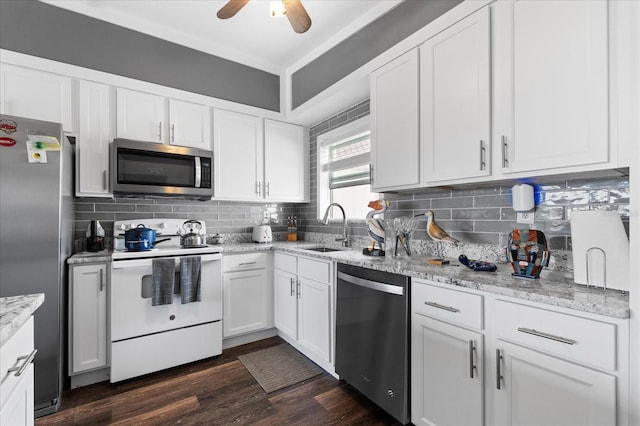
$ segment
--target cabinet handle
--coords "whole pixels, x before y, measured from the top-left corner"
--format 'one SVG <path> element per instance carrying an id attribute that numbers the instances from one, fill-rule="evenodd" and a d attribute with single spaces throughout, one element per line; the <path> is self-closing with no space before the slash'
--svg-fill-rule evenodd
<path id="1" fill-rule="evenodd" d="M 486 149 L 483 140 L 480 140 L 480 171 L 485 170 L 486 165 L 485 158 Z"/>
<path id="2" fill-rule="evenodd" d="M 159 141 L 162 141 L 162 122 L 159 122 L 158 129 L 158 137 Z"/>
<path id="3" fill-rule="evenodd" d="M 554 335 L 543 332 L 538 331 L 534 329 L 531 329 L 519 327 L 517 330 L 524 333 L 556 341 L 570 345 L 574 345 L 578 341 Z"/>
<path id="4" fill-rule="evenodd" d="M 469 340 L 469 362 L 470 378 L 474 380 L 474 372 L 477 368 L 475 364 L 475 347 L 474 342 L 473 340 Z"/>
<path id="5" fill-rule="evenodd" d="M 442 305 L 435 302 L 431 302 L 425 301 L 424 304 L 429 306 L 444 310 L 451 312 L 456 313 L 460 312 L 460 310 L 452 307 Z"/>
<path id="6" fill-rule="evenodd" d="M 256 262 L 254 261 L 252 262 L 245 262 L 239 263 L 239 266 L 243 266 L 256 264 Z"/>
<path id="7" fill-rule="evenodd" d="M 374 181 L 374 168 L 372 164 L 370 164 L 370 185 L 373 185 Z"/>
<path id="8" fill-rule="evenodd" d="M 175 142 L 175 124 L 171 124 L 171 142 Z"/>
<path id="9" fill-rule="evenodd" d="M 104 271 L 102 268 L 100 271 L 100 284 L 99 291 L 102 292 L 103 290 L 103 277 Z"/>
<path id="10" fill-rule="evenodd" d="M 502 147 L 502 164 L 503 168 L 507 168 L 509 166 L 508 151 L 508 146 L 507 137 L 503 135 L 502 137 L 501 135 Z"/>
<path id="11" fill-rule="evenodd" d="M 290 296 L 294 296 L 294 278 L 290 278 Z"/>
<path id="12" fill-rule="evenodd" d="M 8 373 L 14 372 L 16 377 L 22 375 L 28 366 L 33 360 L 38 350 L 34 349 L 30 354 L 18 357 L 16 363 L 21 360 L 25 360 L 22 365 L 13 367 L 7 370 Z"/>
<path id="13" fill-rule="evenodd" d="M 499 391 L 501 388 L 501 382 L 503 378 L 501 370 L 501 362 L 503 358 L 500 349 L 496 349 L 496 387 Z"/>
<path id="14" fill-rule="evenodd" d="M 262 182 L 258 181 L 256 183 L 256 193 L 257 195 L 261 195 L 261 183 Z"/>
<path id="15" fill-rule="evenodd" d="M 103 174 L 103 189 L 105 190 L 109 189 L 108 188 L 107 170 L 104 170 L 102 174 Z"/>
<path id="16" fill-rule="evenodd" d="M 270 182 L 266 182 L 265 185 L 265 197 L 269 197 L 270 193 Z"/>
<path id="17" fill-rule="evenodd" d="M 297 298 L 300 299 L 301 297 L 301 287 L 300 282 L 298 279 L 296 284 L 297 290 Z"/>

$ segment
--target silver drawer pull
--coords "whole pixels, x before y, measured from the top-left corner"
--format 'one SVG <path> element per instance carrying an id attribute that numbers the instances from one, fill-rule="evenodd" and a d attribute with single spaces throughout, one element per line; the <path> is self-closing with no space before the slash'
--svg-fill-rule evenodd
<path id="1" fill-rule="evenodd" d="M 19 356 L 16 361 L 25 360 L 21 366 L 16 366 L 11 368 L 6 371 L 9 373 L 16 371 L 15 376 L 17 377 L 23 374 L 26 369 L 33 360 L 38 350 L 34 349 L 29 355 Z"/>
<path id="2" fill-rule="evenodd" d="M 576 344 L 578 342 L 575 340 L 569 339 L 562 337 L 542 332 L 532 329 L 525 328 L 519 327 L 517 331 L 529 334 L 548 339 L 556 341 L 567 344 L 572 345 Z"/>
<path id="3" fill-rule="evenodd" d="M 254 261 L 252 262 L 245 262 L 239 263 L 239 266 L 244 266 L 256 264 L 256 262 Z"/>
<path id="4" fill-rule="evenodd" d="M 439 304 L 435 302 L 429 302 L 425 301 L 424 304 L 429 306 L 444 310 L 455 313 L 460 312 L 460 310 L 455 308 Z"/>

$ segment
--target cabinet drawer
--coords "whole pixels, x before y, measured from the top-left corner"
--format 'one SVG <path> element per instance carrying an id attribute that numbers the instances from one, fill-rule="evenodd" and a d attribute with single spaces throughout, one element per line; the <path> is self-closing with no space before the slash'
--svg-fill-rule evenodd
<path id="1" fill-rule="evenodd" d="M 318 282 L 327 283 L 332 283 L 331 270 L 331 262 L 322 261 L 303 257 L 298 257 L 298 273 L 300 277 L 308 278 Z"/>
<path id="2" fill-rule="evenodd" d="M 4 406 L 7 399 L 19 384 L 24 375 L 16 376 L 16 371 L 11 372 L 7 371 L 12 368 L 22 367 L 34 350 L 34 320 L 31 316 L 10 339 L 4 344 L 0 350 L 0 371 L 1 375 L 0 394 L 0 407 Z"/>
<path id="3" fill-rule="evenodd" d="M 412 279 L 412 312 L 440 319 L 476 329 L 483 329 L 483 296 L 434 286 L 418 279 Z"/>
<path id="4" fill-rule="evenodd" d="M 297 274 L 297 259 L 295 255 L 291 255 L 278 252 L 274 254 L 274 268 L 284 271 L 291 272 L 289 273 Z"/>
<path id="5" fill-rule="evenodd" d="M 616 325 L 614 324 L 556 312 L 512 302 L 497 300 L 495 307 L 495 336 L 526 345 L 539 350 L 612 371 L 616 369 Z"/>
<path id="6" fill-rule="evenodd" d="M 255 253 L 249 253 L 229 255 L 223 255 L 223 271 L 226 272 L 265 268 L 267 267 L 267 254 L 263 252 L 259 252 Z"/>

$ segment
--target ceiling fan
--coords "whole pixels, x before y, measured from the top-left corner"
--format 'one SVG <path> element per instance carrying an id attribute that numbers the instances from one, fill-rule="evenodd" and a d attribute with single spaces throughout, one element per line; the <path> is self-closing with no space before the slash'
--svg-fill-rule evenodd
<path id="1" fill-rule="evenodd" d="M 285 14 L 295 32 L 300 33 L 306 32 L 311 27 L 311 20 L 300 0 L 281 0 L 285 11 Z M 217 13 L 217 17 L 221 19 L 227 19 L 234 16 L 247 4 L 249 0 L 229 0 Z"/>

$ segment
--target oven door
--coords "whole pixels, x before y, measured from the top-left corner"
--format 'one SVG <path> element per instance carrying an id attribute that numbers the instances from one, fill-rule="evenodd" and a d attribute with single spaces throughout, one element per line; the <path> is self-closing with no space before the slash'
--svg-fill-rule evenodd
<path id="1" fill-rule="evenodd" d="M 182 304 L 180 294 L 174 294 L 173 304 L 152 306 L 151 291 L 152 258 L 141 259 L 117 260 L 112 262 L 110 289 L 110 308 L 111 338 L 113 342 L 205 323 L 222 320 L 222 284 L 221 253 L 201 255 L 201 301 Z M 180 257 L 172 256 L 175 260 L 176 272 L 180 266 Z"/>

